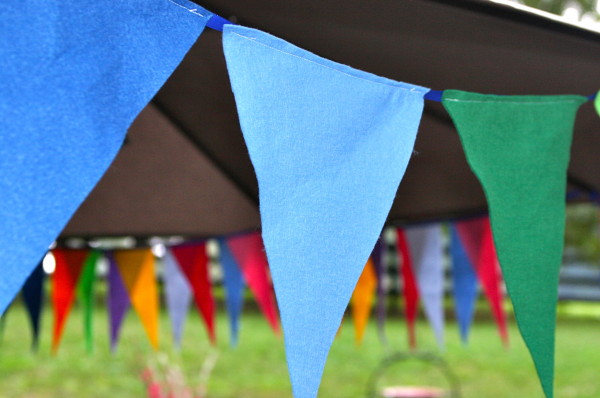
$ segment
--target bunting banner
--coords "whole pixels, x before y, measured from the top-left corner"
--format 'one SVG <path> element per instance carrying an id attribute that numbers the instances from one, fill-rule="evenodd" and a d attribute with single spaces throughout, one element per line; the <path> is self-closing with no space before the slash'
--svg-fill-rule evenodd
<path id="1" fill-rule="evenodd" d="M 594 104 L 597 113 L 600 117 L 600 91 L 597 91 L 599 92 L 595 95 Z"/>
<path id="2" fill-rule="evenodd" d="M 39 344 L 40 321 L 42 308 L 44 303 L 43 286 L 45 278 L 45 273 L 41 262 L 28 277 L 22 289 L 22 295 L 32 329 L 32 350 L 37 351 Z"/>
<path id="3" fill-rule="evenodd" d="M 355 285 L 381 231 L 412 151 L 427 89 L 379 77 L 324 59 L 261 31 L 233 25 L 225 25 L 223 31 L 223 47 L 243 133 L 258 180 L 263 237 L 275 286 L 285 338 L 286 353 L 294 397 L 299 398 L 316 397 L 327 355 Z"/>
<path id="4" fill-rule="evenodd" d="M 42 13 L 38 2 L 5 0 L 0 9 L 0 112 L 0 180 L 2 226 L 0 245 L 4 248 L 0 260 L 4 271 L 0 278 L 0 314 L 4 311 L 53 241 L 111 163 L 122 143 L 127 129 L 137 115 L 163 84 L 201 33 L 211 14 L 187 0 L 132 0 L 124 2 L 88 0 L 44 3 Z"/>
<path id="5" fill-rule="evenodd" d="M 443 306 L 444 286 L 443 256 L 444 252 L 442 237 L 441 223 L 414 226 L 405 230 L 406 235 L 410 248 L 413 270 L 415 274 L 420 297 L 423 304 L 425 314 L 434 332 L 437 343 L 440 347 L 444 347 L 444 310 Z"/>
<path id="6" fill-rule="evenodd" d="M 483 186 L 489 206 L 492 229 L 499 260 L 521 334 L 532 356 L 546 397 L 553 398 L 554 344 L 558 275 L 562 255 L 565 221 L 566 173 L 568 164 L 575 114 L 587 98 L 579 96 L 501 96 L 478 94 L 448 89 L 442 96 L 443 104 L 450 114 L 459 133 L 469 164 Z"/>
<path id="7" fill-rule="evenodd" d="M 192 290 L 186 278 L 173 255 L 168 248 L 163 258 L 164 264 L 164 271 L 163 275 L 165 299 L 171 323 L 173 338 L 176 347 L 180 348 L 185 320 L 189 312 L 192 296 Z"/>
<path id="8" fill-rule="evenodd" d="M 269 265 L 264 250 L 263 242 L 259 233 L 252 233 L 244 235 L 237 235 L 227 239 L 227 244 L 238 264 L 246 282 L 255 296 L 261 310 L 267 319 L 272 329 L 277 333 L 279 332 L 279 325 L 277 311 L 277 304 L 273 295 L 269 274 Z"/>
<path id="9" fill-rule="evenodd" d="M 473 320 L 476 298 L 477 300 L 477 275 L 475 271 L 475 267 L 472 263 L 463 246 L 455 225 L 450 225 L 450 253 L 452 261 L 451 271 L 452 275 L 456 318 L 458 322 L 461 339 L 463 343 L 467 343 L 471 324 Z"/>
<path id="10" fill-rule="evenodd" d="M 120 334 L 121 327 L 124 319 L 131 305 L 127 290 L 119 271 L 114 257 L 114 253 L 107 253 L 107 257 L 109 261 L 109 269 L 107 278 L 108 282 L 108 295 L 107 297 L 109 313 L 110 335 L 110 345 L 112 352 L 116 351 Z"/>
<path id="11" fill-rule="evenodd" d="M 416 338 L 415 324 L 418 312 L 418 307 L 419 293 L 416 280 L 414 273 L 410 250 L 405 231 L 397 229 L 397 239 L 399 254 L 401 261 L 400 265 L 403 285 L 403 292 L 405 311 L 405 316 L 407 324 L 409 345 L 410 349 L 415 350 L 417 345 Z"/>
<path id="12" fill-rule="evenodd" d="M 223 269 L 224 284 L 226 292 L 226 304 L 230 325 L 230 345 L 237 346 L 239 330 L 239 319 L 243 305 L 243 300 L 244 282 L 241 270 L 229 248 L 225 239 L 219 239 L 220 257 L 220 263 Z"/>
<path id="13" fill-rule="evenodd" d="M 367 262 L 351 297 L 351 311 L 355 329 L 355 339 L 356 345 L 360 345 L 362 342 L 364 334 L 370 315 L 373 304 L 375 292 L 377 288 L 377 278 L 374 264 L 372 259 L 370 258 Z"/>
<path id="14" fill-rule="evenodd" d="M 471 263 L 475 268 L 478 277 L 490 306 L 493 316 L 498 327 L 499 334 L 504 345 L 508 347 L 508 333 L 506 320 L 506 316 L 503 305 L 502 279 L 493 240 L 489 217 L 459 221 L 454 224 L 459 238 Z"/>
<path id="15" fill-rule="evenodd" d="M 199 244 L 190 244 L 172 247 L 171 250 L 180 268 L 190 284 L 197 307 L 200 312 L 205 323 L 211 344 L 216 344 L 215 319 L 215 308 L 208 271 L 208 257 L 206 251 L 206 246 L 204 242 Z"/>
<path id="16" fill-rule="evenodd" d="M 56 264 L 54 273 L 52 275 L 52 299 L 54 314 L 54 326 L 52 340 L 52 351 L 55 355 L 58 350 L 66 321 L 70 312 L 75 296 L 76 287 L 88 253 L 86 250 L 74 250 L 56 249 L 52 251 Z"/>
<path id="17" fill-rule="evenodd" d="M 93 289 L 96 277 L 96 265 L 101 256 L 100 251 L 93 250 L 88 255 L 84 263 L 83 269 L 78 286 L 78 293 L 81 301 L 83 304 L 84 318 L 84 332 L 86 347 L 89 354 L 93 351 L 93 315 L 95 306 Z"/>
<path id="18" fill-rule="evenodd" d="M 130 302 L 132 306 L 138 314 L 143 325 L 148 338 L 153 348 L 157 351 L 159 343 L 159 332 L 158 317 L 159 313 L 158 292 L 155 275 L 154 255 L 150 249 L 133 249 L 131 250 L 121 250 L 114 253 L 114 258 L 123 282 L 129 296 Z"/>

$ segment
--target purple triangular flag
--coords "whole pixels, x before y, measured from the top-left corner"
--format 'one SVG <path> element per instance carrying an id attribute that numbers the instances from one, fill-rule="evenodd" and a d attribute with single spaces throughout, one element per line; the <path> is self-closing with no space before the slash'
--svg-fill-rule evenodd
<path id="1" fill-rule="evenodd" d="M 119 272 L 117 264 L 112 253 L 108 253 L 107 257 L 109 261 L 108 284 L 109 285 L 108 302 L 110 322 L 110 340 L 111 350 L 115 352 L 117 345 L 121 326 L 125 316 L 130 306 L 130 300 L 125 285 Z"/>

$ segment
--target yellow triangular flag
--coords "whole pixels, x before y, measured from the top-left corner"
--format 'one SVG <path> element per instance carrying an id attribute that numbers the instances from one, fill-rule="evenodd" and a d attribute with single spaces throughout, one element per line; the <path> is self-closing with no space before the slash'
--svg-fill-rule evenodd
<path id="1" fill-rule="evenodd" d="M 124 250 L 115 252 L 114 257 L 123 281 L 128 292 L 132 306 L 138 314 L 153 348 L 158 349 L 159 336 L 158 318 L 159 304 L 154 265 L 154 258 L 150 249 L 135 249 L 133 250 Z"/>
<path id="2" fill-rule="evenodd" d="M 377 279 L 373 262 L 371 258 L 369 258 L 354 290 L 351 300 L 352 314 L 355 330 L 355 340 L 357 345 L 361 344 L 366 326 L 368 322 L 373 304 L 375 291 L 377 286 Z"/>

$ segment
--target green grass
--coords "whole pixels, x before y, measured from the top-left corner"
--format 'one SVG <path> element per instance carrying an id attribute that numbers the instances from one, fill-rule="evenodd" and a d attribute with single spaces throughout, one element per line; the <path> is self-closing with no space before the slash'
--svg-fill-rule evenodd
<path id="1" fill-rule="evenodd" d="M 190 384 L 198 384 L 200 368 L 209 352 L 218 352 L 218 359 L 208 385 L 208 398 L 291 398 L 282 340 L 276 337 L 259 314 L 249 311 L 242 318 L 239 345 L 234 348 L 229 347 L 227 321 L 223 313 L 218 316 L 218 348 L 211 349 L 203 326 L 197 314 L 191 314 L 187 321 L 182 350 L 175 350 L 170 341 L 170 331 L 166 313 L 161 318 L 161 352 L 153 353 L 135 314 L 131 312 L 125 322 L 119 347 L 115 354 L 109 351 L 107 315 L 105 309 L 97 309 L 95 316 L 95 350 L 91 355 L 86 352 L 82 335 L 82 315 L 75 307 L 68 322 L 58 356 L 51 356 L 50 351 L 52 321 L 50 311 L 44 313 L 39 353 L 31 353 L 29 325 L 22 308 L 18 304 L 9 311 L 0 348 L 0 396 L 4 398 L 127 397 L 145 397 L 140 375 L 145 366 L 160 367 L 169 362 L 171 368 L 180 367 Z M 484 320 L 475 322 L 468 347 L 460 343 L 456 325 L 449 322 L 446 332 L 446 348 L 442 352 L 437 349 L 431 332 L 425 322 L 418 325 L 419 349 L 441 355 L 460 381 L 464 398 L 499 398 L 516 397 L 543 398 L 530 359 L 513 323 L 510 324 L 511 348 L 505 349 L 501 344 L 493 324 Z M 579 304 L 575 313 L 587 312 L 589 317 L 571 317 L 568 307 L 561 309 L 557 337 L 556 398 L 600 398 L 600 380 L 597 376 L 600 366 L 600 322 L 593 309 L 585 312 Z M 369 377 L 388 352 L 378 341 L 375 325 L 371 324 L 361 347 L 356 346 L 351 322 L 347 320 L 332 348 L 323 379 L 319 397 L 364 397 Z M 445 385 L 444 379 L 434 367 L 415 360 L 397 364 L 384 375 L 379 384 L 420 383 Z M 386 332 L 391 345 L 390 350 L 399 351 L 406 350 L 405 325 L 400 319 L 388 321 Z"/>

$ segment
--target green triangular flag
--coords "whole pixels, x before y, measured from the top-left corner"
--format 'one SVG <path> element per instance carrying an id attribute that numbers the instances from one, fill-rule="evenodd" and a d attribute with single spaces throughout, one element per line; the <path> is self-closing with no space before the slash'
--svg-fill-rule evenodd
<path id="1" fill-rule="evenodd" d="M 90 252 L 85 261 L 84 265 L 78 286 L 78 292 L 80 299 L 83 304 L 84 318 L 84 332 L 86 344 L 86 348 L 89 354 L 93 351 L 93 324 L 94 302 L 93 287 L 96 276 L 96 264 L 101 255 L 99 251 L 93 251 Z"/>
<path id="2" fill-rule="evenodd" d="M 594 101 L 594 103 L 596 111 L 600 117 L 600 90 L 596 95 Z"/>
<path id="3" fill-rule="evenodd" d="M 587 100 L 583 96 L 496 96 L 449 90 L 444 92 L 442 102 L 450 114 L 458 130 L 468 162 L 483 186 L 488 202 L 495 244 L 509 294 L 511 298 L 520 332 L 531 354 L 546 397 L 553 398 L 554 342 L 559 267 L 562 259 L 565 217 L 566 177 L 575 116 L 580 105 Z"/>

